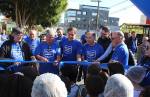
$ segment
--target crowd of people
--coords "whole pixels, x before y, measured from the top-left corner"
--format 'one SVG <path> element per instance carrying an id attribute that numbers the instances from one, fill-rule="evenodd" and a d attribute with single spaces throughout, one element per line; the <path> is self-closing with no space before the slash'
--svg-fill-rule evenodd
<path id="1" fill-rule="evenodd" d="M 38 37 L 36 29 L 31 29 L 26 37 L 20 28 L 18 27 L 12 29 L 12 33 L 8 37 L 2 44 L 0 48 L 0 60 L 4 60 L 0 64 L 0 97 L 150 97 L 150 39 L 144 35 L 142 44 L 138 44 L 138 40 L 136 36 L 136 32 L 131 32 L 131 36 L 125 37 L 123 32 L 119 31 L 115 31 L 111 32 L 107 27 L 102 27 L 98 40 L 96 40 L 94 33 L 89 31 L 82 35 L 80 40 L 75 38 L 78 32 L 75 27 L 69 27 L 65 36 L 63 28 L 57 28 L 57 30 L 51 29 L 46 30 L 45 33 Z M 141 54 L 139 59 L 135 58 L 135 56 L 140 46 Z M 93 64 L 80 64 L 80 62 L 88 63 L 89 62 Z M 77 84 L 77 82 L 84 81 L 81 85 Z M 62 61 L 67 62 L 67 61 L 72 63 L 67 63 L 61 64 Z M 10 63 L 8 60 L 11 60 Z"/>

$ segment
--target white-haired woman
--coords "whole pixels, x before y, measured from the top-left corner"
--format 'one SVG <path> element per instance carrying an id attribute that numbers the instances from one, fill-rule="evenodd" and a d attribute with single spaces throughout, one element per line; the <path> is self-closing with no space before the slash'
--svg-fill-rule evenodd
<path id="1" fill-rule="evenodd" d="M 34 97 L 67 97 L 67 90 L 65 86 L 65 85 L 57 75 L 50 73 L 46 73 L 44 74 L 43 74 L 37 77 L 35 80 L 33 84 L 31 96 Z"/>

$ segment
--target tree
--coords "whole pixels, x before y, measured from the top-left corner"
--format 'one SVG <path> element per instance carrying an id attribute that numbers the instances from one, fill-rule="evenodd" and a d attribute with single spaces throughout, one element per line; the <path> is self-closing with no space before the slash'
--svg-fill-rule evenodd
<path id="1" fill-rule="evenodd" d="M 66 8 L 67 4 L 67 0 L 1 0 L 0 3 L 0 12 L 6 16 L 6 17 L 10 17 L 15 21 L 18 26 L 23 27 L 26 25 L 29 26 L 36 25 L 40 24 L 44 26 L 51 26 L 57 24 L 61 15 L 61 14 Z"/>

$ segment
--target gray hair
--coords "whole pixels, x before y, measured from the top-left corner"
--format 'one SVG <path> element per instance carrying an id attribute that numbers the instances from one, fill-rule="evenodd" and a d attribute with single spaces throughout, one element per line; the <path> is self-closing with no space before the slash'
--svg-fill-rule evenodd
<path id="1" fill-rule="evenodd" d="M 128 78 L 121 74 L 116 74 L 112 75 L 109 79 L 108 77 L 108 80 L 105 87 L 104 93 L 104 97 L 133 97 L 134 88 L 131 82 Z"/>
<path id="2" fill-rule="evenodd" d="M 33 84 L 31 96 L 34 97 L 67 97 L 67 90 L 65 86 L 64 82 L 62 82 L 60 78 L 56 75 L 51 73 L 46 73 L 44 74 L 43 74 L 37 77 L 36 78 Z"/>
<path id="3" fill-rule="evenodd" d="M 118 33 L 116 34 L 124 41 L 125 40 L 124 33 L 122 31 L 118 30 L 119 31 L 114 31 L 110 34 L 114 33 Z"/>
<path id="4" fill-rule="evenodd" d="M 53 37 L 57 34 L 54 32 L 57 32 L 53 29 L 55 28 L 50 28 L 46 30 L 46 35 L 52 35 Z"/>

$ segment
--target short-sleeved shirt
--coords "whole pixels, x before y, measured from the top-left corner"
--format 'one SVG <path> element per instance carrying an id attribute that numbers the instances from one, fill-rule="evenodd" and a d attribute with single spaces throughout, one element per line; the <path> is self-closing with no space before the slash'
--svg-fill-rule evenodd
<path id="1" fill-rule="evenodd" d="M 22 52 L 21 45 L 18 43 L 13 43 L 11 47 L 11 57 L 16 60 L 23 61 L 24 60 L 23 55 L 24 57 L 24 53 Z"/>
<path id="2" fill-rule="evenodd" d="M 120 62 L 122 64 L 124 65 L 122 66 L 128 66 L 129 54 L 128 48 L 127 47 L 125 43 L 122 43 L 118 44 L 115 48 L 113 53 L 112 56 L 111 60 L 114 60 Z"/>
<path id="3" fill-rule="evenodd" d="M 41 42 L 43 43 L 40 43 L 38 47 L 37 47 L 35 51 L 35 55 L 39 55 L 44 57 L 48 59 L 50 61 L 55 61 L 57 57 L 57 56 L 61 55 L 61 51 L 57 43 L 55 42 L 53 42 L 53 43 L 49 45 L 49 44 L 45 42 Z M 40 65 L 39 72 L 42 73 L 50 72 L 51 73 L 58 74 L 59 70 L 58 72 L 58 67 L 53 65 L 54 64 L 43 63 L 41 64 Z"/>
<path id="4" fill-rule="evenodd" d="M 86 60 L 90 62 L 94 61 L 101 56 L 104 52 L 104 50 L 102 46 L 97 43 L 95 43 L 95 44 L 91 46 L 92 45 L 86 44 L 83 46 L 83 55 L 85 59 Z"/>
<path id="5" fill-rule="evenodd" d="M 23 40 L 29 45 L 30 49 L 32 52 L 33 55 L 35 52 L 36 47 L 40 44 L 40 40 L 38 39 L 32 39 L 28 37 Z"/>
<path id="6" fill-rule="evenodd" d="M 62 51 L 62 56 L 63 56 L 62 60 L 67 61 L 76 61 L 77 59 L 77 55 L 80 54 L 81 56 L 82 52 L 82 44 L 77 40 L 73 40 L 69 41 L 66 37 L 66 39 L 63 39 L 60 44 Z"/>

